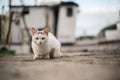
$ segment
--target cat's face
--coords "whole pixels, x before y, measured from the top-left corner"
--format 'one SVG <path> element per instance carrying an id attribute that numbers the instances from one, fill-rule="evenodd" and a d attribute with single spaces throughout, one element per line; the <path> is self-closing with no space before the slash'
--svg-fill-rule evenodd
<path id="1" fill-rule="evenodd" d="M 48 28 L 42 29 L 44 30 L 38 31 L 37 29 L 33 28 L 32 29 L 32 41 L 33 41 L 38 45 L 44 45 L 48 40 Z"/>

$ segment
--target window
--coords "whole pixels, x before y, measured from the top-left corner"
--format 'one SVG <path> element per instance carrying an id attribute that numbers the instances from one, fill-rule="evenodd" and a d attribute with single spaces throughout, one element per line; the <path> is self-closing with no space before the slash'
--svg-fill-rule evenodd
<path id="1" fill-rule="evenodd" d="M 73 11 L 72 8 L 67 8 L 67 16 L 70 17 L 73 15 Z"/>

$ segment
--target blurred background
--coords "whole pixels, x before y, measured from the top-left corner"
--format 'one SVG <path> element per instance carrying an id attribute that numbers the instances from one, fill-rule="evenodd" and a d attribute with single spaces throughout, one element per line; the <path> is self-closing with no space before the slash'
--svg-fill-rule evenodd
<path id="1" fill-rule="evenodd" d="M 0 0 L 0 80 L 120 80 L 120 0 Z M 31 28 L 34 27 L 40 30 L 46 27 L 48 27 L 51 33 L 53 33 L 62 44 L 62 51 L 63 55 L 61 58 L 49 59 L 45 59 L 33 60 L 33 56 L 31 46 Z"/>
<path id="2" fill-rule="evenodd" d="M 31 49 L 30 45 L 31 41 L 31 29 L 32 27 L 36 27 L 38 29 L 42 29 L 45 27 L 49 27 L 50 31 L 54 34 L 63 45 L 69 45 L 71 48 L 66 48 L 65 50 L 69 49 L 75 51 L 73 50 L 82 51 L 92 51 L 113 52 L 119 52 L 120 50 L 120 4 L 119 6 L 120 2 L 119 0 L 0 0 L 0 43 L 1 53 L 5 51 L 1 51 L 3 50 L 7 50 L 14 53 L 18 54 L 22 54 L 31 53 Z"/>

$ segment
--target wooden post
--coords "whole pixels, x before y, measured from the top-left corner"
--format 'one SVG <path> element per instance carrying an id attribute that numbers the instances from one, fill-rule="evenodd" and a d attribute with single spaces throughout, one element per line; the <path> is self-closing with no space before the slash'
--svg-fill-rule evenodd
<path id="1" fill-rule="evenodd" d="M 11 6 L 12 0 L 9 0 L 9 26 L 7 36 L 6 43 L 9 44 L 9 38 L 11 30 L 11 26 L 12 18 L 13 13 L 11 13 Z"/>

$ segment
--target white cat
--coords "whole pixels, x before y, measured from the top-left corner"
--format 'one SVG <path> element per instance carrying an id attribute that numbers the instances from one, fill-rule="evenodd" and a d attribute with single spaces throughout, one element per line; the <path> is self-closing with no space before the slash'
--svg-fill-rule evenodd
<path id="1" fill-rule="evenodd" d="M 43 58 L 48 58 L 61 57 L 62 55 L 61 51 L 60 53 L 61 46 L 60 42 L 55 38 L 53 34 L 49 32 L 48 28 L 42 29 L 44 30 L 39 31 L 35 28 L 32 28 L 32 47 L 34 54 L 33 60 L 34 58 L 34 60 L 40 58 L 40 56 Z"/>

